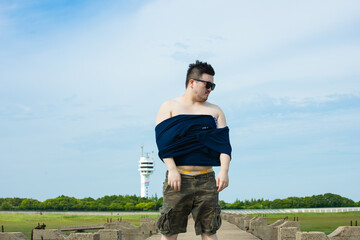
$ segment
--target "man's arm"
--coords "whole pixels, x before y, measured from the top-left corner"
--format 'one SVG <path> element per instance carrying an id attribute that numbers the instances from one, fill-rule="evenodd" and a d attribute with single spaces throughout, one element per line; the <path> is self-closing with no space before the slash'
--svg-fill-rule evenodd
<path id="1" fill-rule="evenodd" d="M 181 187 L 181 178 L 180 174 L 177 170 L 176 165 L 173 158 L 165 158 L 161 160 L 163 160 L 168 170 L 168 185 L 172 188 L 177 191 L 180 191 Z M 171 110 L 171 100 L 163 103 L 160 108 L 157 115 L 156 121 L 156 125 L 169 118 L 172 117 Z"/>
<path id="2" fill-rule="evenodd" d="M 221 166 L 220 171 L 218 174 L 216 178 L 216 185 L 218 188 L 217 192 L 218 191 L 219 192 L 226 188 L 229 184 L 229 179 L 228 174 L 230 161 L 230 157 L 228 154 L 222 153 L 220 155 L 220 162 Z M 219 128 L 223 128 L 227 126 L 225 116 L 222 110 L 219 107 L 219 115 L 217 119 L 218 125 L 217 127 Z"/>
<path id="3" fill-rule="evenodd" d="M 221 153 L 220 156 L 220 162 L 221 166 L 220 171 L 217 176 L 216 179 L 216 185 L 218 188 L 217 192 L 218 191 L 219 192 L 226 188 L 229 184 L 229 180 L 228 173 L 230 161 L 230 156 L 224 153 Z"/>

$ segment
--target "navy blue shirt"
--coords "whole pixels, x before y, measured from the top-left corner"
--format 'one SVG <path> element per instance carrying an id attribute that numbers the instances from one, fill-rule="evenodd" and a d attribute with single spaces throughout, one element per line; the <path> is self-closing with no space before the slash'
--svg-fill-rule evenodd
<path id="1" fill-rule="evenodd" d="M 216 119 L 210 115 L 194 115 L 184 114 L 169 118 L 160 123 L 155 127 L 156 141 L 159 151 L 159 155 L 160 159 L 173 157 L 177 166 L 220 166 L 220 153 L 227 153 L 231 158 L 231 147 L 229 137 L 229 127 L 217 128 Z"/>

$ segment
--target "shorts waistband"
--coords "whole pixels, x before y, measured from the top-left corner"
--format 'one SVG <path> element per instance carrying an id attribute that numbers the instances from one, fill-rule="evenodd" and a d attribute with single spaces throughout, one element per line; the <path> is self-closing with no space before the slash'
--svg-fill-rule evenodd
<path id="1" fill-rule="evenodd" d="M 194 176 L 208 173 L 213 172 L 213 168 L 212 167 L 204 170 L 194 171 L 190 170 L 186 170 L 178 168 L 177 169 L 180 174 L 182 174 Z"/>

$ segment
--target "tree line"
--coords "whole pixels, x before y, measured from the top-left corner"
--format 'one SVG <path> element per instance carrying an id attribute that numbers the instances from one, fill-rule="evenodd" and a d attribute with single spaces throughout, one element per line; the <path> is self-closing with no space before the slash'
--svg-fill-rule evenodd
<path id="1" fill-rule="evenodd" d="M 268 200 L 260 199 L 255 199 L 247 200 L 243 201 L 237 200 L 233 203 L 227 203 L 223 201 L 219 201 L 219 202 L 223 209 L 275 209 L 298 208 L 318 208 L 341 207 L 360 207 L 360 202 L 354 202 L 353 200 L 331 193 L 327 193 L 323 195 L 316 195 L 304 197 L 290 197 L 283 199 L 276 199 L 272 201 Z"/>
<path id="2" fill-rule="evenodd" d="M 144 198 L 134 195 L 118 195 L 106 196 L 96 199 L 90 197 L 81 199 L 78 199 L 62 195 L 56 198 L 46 200 L 42 202 L 36 199 L 22 198 L 0 198 L 0 210 L 25 210 L 48 211 L 144 211 L 142 210 L 154 211 L 159 210 L 163 203 L 163 198 L 158 198 L 156 195 L 149 198 Z M 272 209 L 295 208 L 312 208 L 335 207 L 360 207 L 360 203 L 336 194 L 327 193 L 323 195 L 315 195 L 307 197 L 291 197 L 283 199 L 276 199 L 272 201 L 263 199 L 237 200 L 231 204 L 221 200 L 219 203 L 223 209 Z"/>

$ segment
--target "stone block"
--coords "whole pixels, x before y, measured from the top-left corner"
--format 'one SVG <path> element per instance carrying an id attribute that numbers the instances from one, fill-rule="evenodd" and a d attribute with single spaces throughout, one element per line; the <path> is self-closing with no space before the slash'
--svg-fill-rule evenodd
<path id="1" fill-rule="evenodd" d="M 0 240 L 27 240 L 27 239 L 23 233 L 19 232 L 0 232 Z"/>
<path id="2" fill-rule="evenodd" d="M 149 237 L 154 233 L 152 230 L 155 226 L 152 225 L 152 223 L 144 223 L 140 225 L 142 226 L 135 226 L 128 222 L 116 221 L 118 222 L 106 223 L 104 227 L 106 229 L 114 229 L 121 230 L 121 232 L 122 240 L 143 240 Z"/>
<path id="3" fill-rule="evenodd" d="M 121 230 L 122 236 L 122 240 L 143 240 L 149 237 L 147 236 L 149 235 L 142 234 L 142 231 L 141 233 L 140 228 L 137 229 L 124 227 Z"/>
<path id="4" fill-rule="evenodd" d="M 290 227 L 294 227 L 298 228 L 298 231 L 300 231 L 300 222 L 292 221 L 286 221 L 281 224 L 275 227 L 277 228 Z"/>
<path id="5" fill-rule="evenodd" d="M 270 239 L 273 240 L 278 240 L 279 238 L 279 230 L 280 228 L 291 227 L 296 227 L 299 232 L 300 230 L 300 222 L 296 222 L 290 221 L 281 220 L 276 222 L 273 225 L 269 225 L 272 227 L 273 231 L 271 233 L 272 235 Z"/>
<path id="6" fill-rule="evenodd" d="M 67 236 L 57 229 L 33 229 L 33 240 L 64 240 Z"/>
<path id="7" fill-rule="evenodd" d="M 116 222 L 106 223 L 104 225 L 104 229 L 116 229 L 121 230 L 122 227 L 135 228 L 137 227 L 132 224 L 128 222 L 124 221 L 114 221 Z"/>
<path id="8" fill-rule="evenodd" d="M 325 233 L 321 232 L 297 232 L 296 235 L 296 240 L 329 240 Z"/>
<path id="9" fill-rule="evenodd" d="M 264 226 L 266 227 L 260 228 L 258 229 L 256 233 L 257 235 L 253 234 L 263 240 L 276 240 L 277 238 L 277 229 L 273 227 L 269 226 Z"/>
<path id="10" fill-rule="evenodd" d="M 99 230 L 98 232 L 100 236 L 100 240 L 122 240 L 122 235 L 121 230 L 111 229 L 102 229 L 104 230 Z"/>
<path id="11" fill-rule="evenodd" d="M 328 238 L 331 240 L 359 240 L 360 238 L 360 226 L 340 226 L 332 233 L 328 235 Z"/>
<path id="12" fill-rule="evenodd" d="M 152 235 L 157 233 L 158 231 L 156 226 L 155 223 L 147 222 L 149 223 L 142 223 L 140 226 L 140 231 L 142 234 L 148 236 L 146 237 L 150 237 Z"/>
<path id="13" fill-rule="evenodd" d="M 223 212 L 222 211 L 220 215 L 223 220 L 227 220 L 228 213 Z"/>
<path id="14" fill-rule="evenodd" d="M 252 232 L 256 231 L 256 228 L 263 227 L 263 226 L 267 226 L 267 218 L 261 217 L 256 217 L 252 219 L 251 219 L 249 223 L 249 232 L 254 233 Z"/>
<path id="15" fill-rule="evenodd" d="M 278 220 L 272 224 L 264 226 L 259 226 L 254 228 L 253 235 L 254 235 L 263 240 L 276 240 L 278 235 L 278 230 L 277 226 L 278 226 L 284 223 L 286 221 L 283 219 L 279 219 L 281 220 Z"/>
<path id="16" fill-rule="evenodd" d="M 141 218 L 140 220 L 140 224 L 147 223 L 151 223 L 155 224 L 156 222 L 157 221 L 153 218 Z M 189 216 L 191 215 L 190 213 Z"/>
<path id="17" fill-rule="evenodd" d="M 247 224 L 248 227 L 248 221 L 247 223 L 244 222 L 247 221 L 251 220 L 253 217 L 251 215 L 247 215 L 245 216 L 239 217 L 239 220 L 237 222 L 239 223 L 235 224 L 241 229 L 244 230 L 246 230 L 245 228 L 246 223 Z"/>
<path id="18" fill-rule="evenodd" d="M 260 225 L 255 227 L 252 233 L 255 236 L 263 240 L 276 240 L 277 238 L 277 229 L 270 225 Z"/>
<path id="19" fill-rule="evenodd" d="M 283 219 L 281 219 L 274 222 L 274 223 L 269 226 L 271 226 L 275 227 L 280 225 L 284 223 L 286 221 Z"/>
<path id="20" fill-rule="evenodd" d="M 65 239 L 68 240 L 100 240 L 100 234 L 98 233 L 72 233 Z M 44 240 L 46 240 L 45 238 Z"/>
<path id="21" fill-rule="evenodd" d="M 234 223 L 233 224 L 238 226 L 238 225 L 242 219 L 242 216 L 240 215 L 236 216 L 234 218 Z"/>
<path id="22" fill-rule="evenodd" d="M 235 219 L 239 218 L 237 216 L 232 214 L 233 215 L 229 215 L 227 221 L 233 224 L 235 224 Z"/>
<path id="23" fill-rule="evenodd" d="M 298 228 L 296 227 L 281 227 L 283 228 L 278 228 L 278 240 L 296 240 L 296 233 L 298 232 Z"/>
<path id="24" fill-rule="evenodd" d="M 253 217 L 253 218 L 247 220 L 246 218 L 244 221 L 244 230 L 246 231 L 250 231 L 250 222 L 256 220 L 257 217 Z"/>

